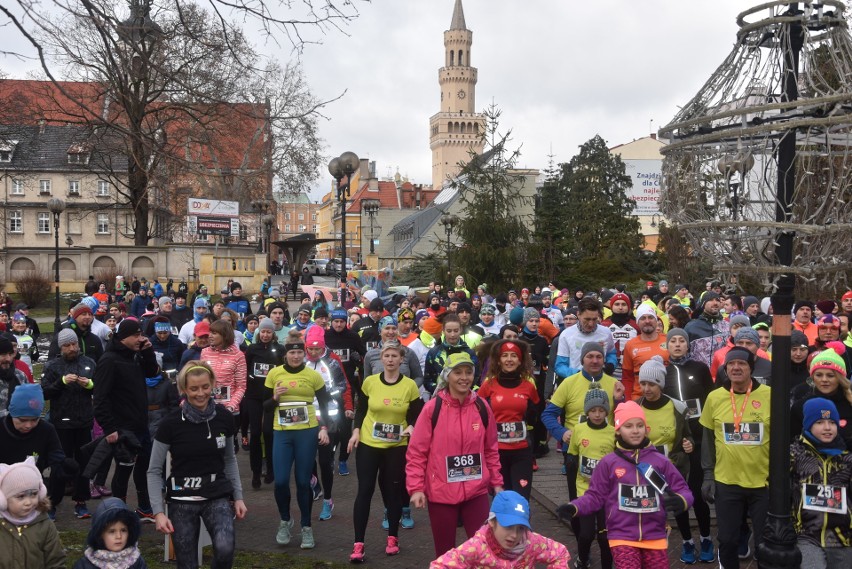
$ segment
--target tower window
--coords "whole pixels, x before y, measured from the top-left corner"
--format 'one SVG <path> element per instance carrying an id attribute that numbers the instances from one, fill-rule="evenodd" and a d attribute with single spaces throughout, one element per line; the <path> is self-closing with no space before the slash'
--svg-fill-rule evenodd
<path id="1" fill-rule="evenodd" d="M 466 132 L 466 123 L 462 122 L 461 125 L 461 134 L 465 134 Z"/>
<path id="2" fill-rule="evenodd" d="M 451 50 L 450 53 L 450 65 L 451 67 L 454 66 L 454 60 L 455 54 L 454 50 Z"/>
<path id="3" fill-rule="evenodd" d="M 464 51 L 460 50 L 459 53 L 459 66 L 464 66 Z"/>

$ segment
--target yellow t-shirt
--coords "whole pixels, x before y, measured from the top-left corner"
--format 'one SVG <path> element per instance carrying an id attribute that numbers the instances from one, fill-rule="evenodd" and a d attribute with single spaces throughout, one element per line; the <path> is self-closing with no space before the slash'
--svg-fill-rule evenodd
<path id="1" fill-rule="evenodd" d="M 277 366 L 268 373 L 264 385 L 271 390 L 280 385 L 287 387 L 287 392 L 279 398 L 279 405 L 273 420 L 273 429 L 281 431 L 305 429 L 315 427 L 319 424 L 316 417 L 316 410 L 313 404 L 316 392 L 326 386 L 319 373 L 309 368 L 305 368 L 294 374 L 289 372 L 282 366 Z"/>
<path id="2" fill-rule="evenodd" d="M 708 395 L 699 421 L 702 426 L 713 430 L 714 434 L 716 463 L 715 468 L 715 480 L 728 485 L 736 485 L 747 488 L 764 488 L 767 484 L 769 465 L 770 395 L 770 387 L 759 385 L 752 389 L 745 406 L 739 432 L 734 429 L 734 413 L 729 389 L 717 388 Z M 734 393 L 734 404 L 738 414 L 746 399 L 746 394 Z"/>
<path id="3" fill-rule="evenodd" d="M 572 431 L 577 424 L 580 416 L 584 414 L 584 401 L 591 382 L 583 376 L 582 371 L 564 379 L 552 396 L 550 402 L 565 411 L 564 427 Z M 602 389 L 609 395 L 610 413 L 607 421 L 612 424 L 614 404 L 613 397 L 613 389 L 617 380 L 610 376 L 603 374 L 599 382 Z"/>
<path id="4" fill-rule="evenodd" d="M 568 449 L 568 454 L 577 455 L 579 464 L 576 479 L 577 495 L 582 496 L 588 490 L 591 476 L 599 460 L 614 450 L 615 446 L 615 428 L 609 423 L 599 430 L 591 427 L 586 422 L 576 425 Z"/>
<path id="5" fill-rule="evenodd" d="M 672 449 L 676 438 L 676 431 L 675 408 L 673 403 L 669 400 L 659 409 L 651 409 L 642 407 L 646 417 L 646 424 L 650 429 L 648 436 L 652 444 L 658 447 L 662 451 L 664 446 L 666 457 Z"/>
<path id="6" fill-rule="evenodd" d="M 379 448 L 386 448 L 407 445 L 408 437 L 400 435 L 408 426 L 406 417 L 410 403 L 420 397 L 419 390 L 415 382 L 410 378 L 402 376 L 393 385 L 382 381 L 380 373 L 366 377 L 360 390 L 368 397 L 368 409 L 360 430 L 360 442 L 369 446 Z"/>

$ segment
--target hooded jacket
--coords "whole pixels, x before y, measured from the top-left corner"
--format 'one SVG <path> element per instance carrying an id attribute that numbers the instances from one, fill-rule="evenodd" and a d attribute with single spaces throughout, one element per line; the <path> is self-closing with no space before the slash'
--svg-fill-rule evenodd
<path id="1" fill-rule="evenodd" d="M 503 485 L 497 440 L 496 421 L 489 406 L 485 405 L 488 416 L 488 426 L 482 425 L 482 417 L 475 401 L 479 397 L 472 391 L 463 402 L 451 396 L 447 390 L 438 391 L 433 399 L 426 403 L 419 416 L 409 443 L 406 459 L 406 486 L 409 493 L 424 492 L 430 502 L 449 504 L 457 504 L 485 494 L 492 488 Z M 478 455 L 482 467 L 481 478 L 451 483 L 447 482 L 447 458 L 467 454 Z M 434 430 L 431 423 L 436 400 L 439 396 L 443 400 Z"/>
<path id="2" fill-rule="evenodd" d="M 105 353 L 97 364 L 94 379 L 95 384 L 93 397 L 95 417 L 102 428 L 104 433 L 108 435 L 123 429 L 138 433 L 147 431 L 148 418 L 146 377 L 153 377 L 160 373 L 153 347 L 137 352 L 126 347 L 118 340 L 113 337 Z"/>
<path id="3" fill-rule="evenodd" d="M 720 317 L 710 319 L 704 311 L 699 317 L 691 320 L 685 325 L 684 329 L 688 334 L 690 342 L 690 352 L 693 359 L 705 363 L 709 368 L 712 364 L 712 359 L 715 351 L 725 346 L 730 335 L 730 326 L 728 322 Z"/>
<path id="4" fill-rule="evenodd" d="M 600 460 L 592 475 L 589 488 L 585 494 L 571 502 L 577 509 L 578 516 L 589 515 L 603 508 L 605 512 L 608 540 L 642 541 L 667 538 L 666 523 L 666 512 L 663 506 L 661 497 L 657 494 L 659 507 L 657 511 L 649 513 L 637 513 L 619 510 L 619 492 L 622 485 L 645 487 L 651 497 L 657 493 L 646 481 L 637 468 L 637 463 L 648 463 L 665 478 L 671 491 L 678 495 L 684 502 L 687 508 L 692 506 L 693 496 L 685 481 L 676 468 L 665 456 L 649 445 L 637 450 L 628 450 L 617 445 L 615 450 Z"/>
<path id="5" fill-rule="evenodd" d="M 94 415 L 92 406 L 93 382 L 84 387 L 75 382 L 66 385 L 63 379 L 66 375 L 72 374 L 93 379 L 96 365 L 93 360 L 83 355 L 79 355 L 75 360 L 69 361 L 60 356 L 48 361 L 44 368 L 41 383 L 45 399 L 50 401 L 50 421 L 58 429 L 90 429 L 93 424 Z"/>
<path id="6" fill-rule="evenodd" d="M 0 518 L 0 569 L 16 569 L 27 568 L 52 569 L 64 569 L 66 556 L 63 548 L 54 522 L 50 520 L 46 513 L 42 512 L 33 522 L 24 526 L 15 526 L 4 518 Z"/>
<path id="7" fill-rule="evenodd" d="M 474 351 L 461 339 L 458 344 L 451 346 L 444 342 L 439 343 L 430 349 L 426 356 L 424 374 L 424 388 L 430 392 L 434 391 L 437 383 L 438 377 L 443 370 L 446 359 L 451 355 L 455 353 L 467 353 L 475 364 L 474 377 L 481 378 L 481 371 L 479 363 Z"/>
<path id="8" fill-rule="evenodd" d="M 340 359 L 347 377 L 355 388 L 360 388 L 360 378 L 366 377 L 363 372 L 363 360 L 366 353 L 366 348 L 361 338 L 353 331 L 348 328 L 344 328 L 342 332 L 337 332 L 331 327 L 325 331 L 324 339 L 327 347 L 335 353 Z"/>
<path id="9" fill-rule="evenodd" d="M 108 526 L 117 521 L 121 521 L 128 527 L 128 537 L 125 549 L 137 547 L 141 531 L 139 519 L 134 512 L 130 511 L 122 500 L 116 497 L 111 497 L 103 500 L 95 512 L 85 546 L 94 550 L 104 550 L 105 546 L 102 535 Z M 97 565 L 84 556 L 74 564 L 73 569 L 99 569 Z M 120 566 L 120 569 L 144 569 L 148 566 L 140 555 L 134 563 Z"/>
<path id="10" fill-rule="evenodd" d="M 497 569 L 531 569 L 543 563 L 549 569 L 557 569 L 569 567 L 570 555 L 566 547 L 557 541 L 545 537 L 532 531 L 528 532 L 527 545 L 520 557 L 513 559 L 507 559 L 490 548 L 487 533 L 491 531 L 489 525 L 484 525 L 471 538 L 458 547 L 450 550 L 430 564 L 430 569 L 454 568 L 454 569 L 487 567 Z"/>

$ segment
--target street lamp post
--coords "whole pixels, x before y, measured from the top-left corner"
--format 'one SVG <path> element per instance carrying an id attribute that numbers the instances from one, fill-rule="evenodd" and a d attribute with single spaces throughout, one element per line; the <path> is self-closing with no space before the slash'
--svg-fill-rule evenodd
<path id="1" fill-rule="evenodd" d="M 341 225 L 340 280 L 345 282 L 347 273 L 346 270 L 346 203 L 350 193 L 351 178 L 353 173 L 359 168 L 360 160 L 354 152 L 348 151 L 343 153 L 338 157 L 331 160 L 328 165 L 329 172 L 336 181 L 336 196 L 340 205 Z M 346 182 L 342 183 L 344 178 L 346 178 Z"/>
<path id="2" fill-rule="evenodd" d="M 455 286 L 452 279 L 451 260 L 451 235 L 454 229 L 459 224 L 459 218 L 455 215 L 450 214 L 445 212 L 441 217 L 439 222 L 444 227 L 447 238 L 447 264 L 448 268 L 447 273 L 448 290 L 451 290 Z"/>
<path id="3" fill-rule="evenodd" d="M 374 219 L 378 212 L 381 206 L 381 202 L 377 199 L 366 199 L 361 202 L 362 211 L 368 214 L 370 221 L 370 244 L 369 251 L 371 255 L 375 254 L 374 237 Z"/>
<path id="4" fill-rule="evenodd" d="M 59 237 L 60 215 L 65 209 L 65 203 L 62 199 L 53 197 L 47 203 L 47 207 L 53 216 L 55 243 L 55 312 L 54 330 L 54 334 L 58 333 L 61 326 L 60 313 L 60 294 L 59 285 L 60 281 L 59 266 Z"/>

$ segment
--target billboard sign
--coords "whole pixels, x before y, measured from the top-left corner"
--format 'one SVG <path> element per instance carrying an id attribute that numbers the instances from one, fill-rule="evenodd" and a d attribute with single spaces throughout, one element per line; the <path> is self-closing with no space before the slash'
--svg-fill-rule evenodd
<path id="1" fill-rule="evenodd" d="M 199 198 L 189 198 L 187 206 L 187 227 L 190 234 L 196 233 L 226 236 L 239 236 L 239 203 L 234 201 L 211 200 Z"/>
<path id="2" fill-rule="evenodd" d="M 187 214 L 208 217 L 239 217 L 239 203 L 234 201 L 228 201 L 212 200 L 197 198 L 188 198 Z"/>
<path id="3" fill-rule="evenodd" d="M 626 174 L 632 178 L 632 187 L 627 193 L 627 197 L 635 201 L 634 215 L 647 216 L 659 214 L 660 185 L 662 160 L 635 160 L 625 159 Z"/>
<path id="4" fill-rule="evenodd" d="M 232 223 L 230 219 L 213 217 L 206 217 L 198 216 L 196 223 L 197 231 L 203 233 L 226 236 L 232 235 Z"/>

